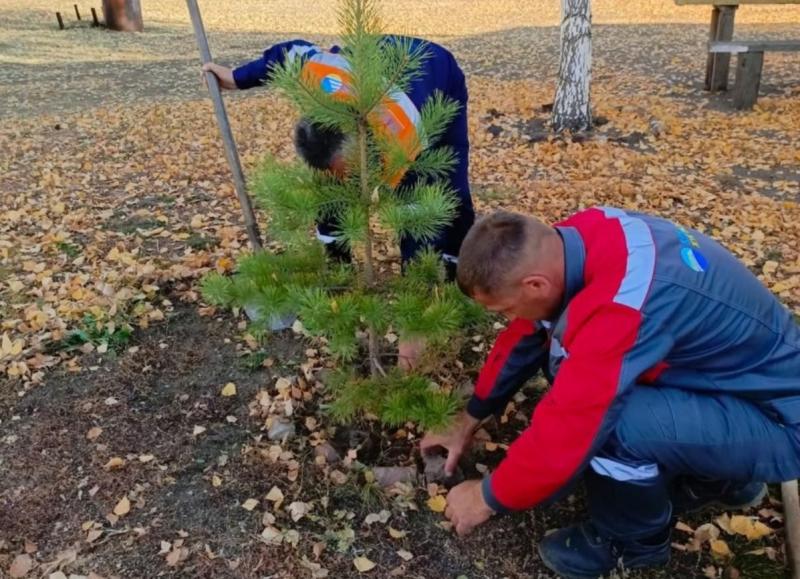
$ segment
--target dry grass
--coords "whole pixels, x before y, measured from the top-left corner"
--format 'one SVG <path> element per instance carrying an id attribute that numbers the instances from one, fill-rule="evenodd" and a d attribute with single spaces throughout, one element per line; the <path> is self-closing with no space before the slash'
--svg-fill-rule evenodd
<path id="1" fill-rule="evenodd" d="M 60 34 L 56 27 L 55 10 L 61 10 L 70 25 L 75 25 L 74 0 L 0 0 L 0 62 L 24 64 L 52 64 L 60 62 L 102 61 L 154 61 L 196 55 L 185 2 L 181 0 L 146 0 L 142 1 L 146 35 L 107 35 L 99 37 L 87 28 Z M 387 24 L 390 31 L 428 37 L 437 41 L 524 27 L 552 27 L 558 24 L 560 0 L 494 0 L 487 2 L 472 0 L 398 0 L 386 3 Z M 293 0 L 236 0 L 229 2 L 200 2 L 207 30 L 220 33 L 317 36 L 330 34 L 336 30 L 335 0 L 328 0 L 306 4 Z M 677 6 L 670 0 L 649 0 L 637 2 L 622 0 L 596 0 L 593 4 L 593 21 L 597 24 L 619 24 L 630 25 L 683 23 L 708 24 L 710 12 L 709 6 Z M 743 6 L 736 16 L 739 25 L 790 25 L 800 23 L 800 5 L 784 6 Z M 86 24 L 92 2 L 79 3 Z"/>

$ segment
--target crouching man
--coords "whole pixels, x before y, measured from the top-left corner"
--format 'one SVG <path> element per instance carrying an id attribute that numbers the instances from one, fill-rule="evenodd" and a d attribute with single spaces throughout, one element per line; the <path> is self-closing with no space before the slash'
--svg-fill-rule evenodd
<path id="1" fill-rule="evenodd" d="M 619 567 L 635 568 L 667 564 L 673 517 L 714 503 L 733 510 L 758 504 L 766 492 L 766 484 L 800 477 L 800 330 L 791 313 L 728 251 L 706 236 L 658 218 L 611 208 L 592 208 L 550 227 L 528 216 L 500 212 L 480 220 L 469 232 L 459 254 L 457 278 L 462 290 L 491 311 L 502 313 L 511 322 L 492 348 L 467 407 L 447 433 L 428 433 L 420 443 L 423 453 L 441 446 L 448 451 L 447 470 L 451 471 L 466 448 L 479 421 L 502 410 L 521 385 L 541 369 L 552 385 L 534 410 L 530 424 L 510 446 L 506 457 L 488 478 L 461 483 L 449 492 L 446 514 L 459 534 L 467 534 L 494 514 L 533 507 L 563 497 L 578 479 L 586 483 L 590 520 L 548 535 L 538 546 L 543 562 L 556 573 L 568 578 L 595 578 Z"/>

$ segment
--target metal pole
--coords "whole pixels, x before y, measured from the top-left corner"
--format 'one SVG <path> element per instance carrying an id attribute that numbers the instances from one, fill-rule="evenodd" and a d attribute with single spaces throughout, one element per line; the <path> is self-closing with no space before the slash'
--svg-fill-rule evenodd
<path id="1" fill-rule="evenodd" d="M 798 497 L 798 480 L 793 480 L 781 483 L 782 499 L 784 510 L 784 524 L 786 537 L 785 542 L 788 560 L 792 579 L 798 579 L 800 576 L 800 500 Z"/>
<path id="2" fill-rule="evenodd" d="M 96 11 L 94 7 L 92 7 L 91 10 L 93 21 L 93 26 L 97 27 L 101 26 L 100 25 Z"/>
<path id="3" fill-rule="evenodd" d="M 60 12 L 56 12 L 57 22 L 58 20 L 59 28 L 62 30 L 64 30 L 64 24 L 61 13 Z"/>
<path id="4" fill-rule="evenodd" d="M 77 19 L 79 22 L 81 19 L 81 18 L 78 6 L 79 5 L 75 4 L 74 7 Z"/>
<path id="5" fill-rule="evenodd" d="M 250 243 L 254 250 L 262 249 L 260 236 L 251 201 L 246 191 L 245 182 L 236 146 L 227 116 L 217 78 L 214 74 L 207 72 L 205 76 L 214 107 L 228 162 L 233 174 L 235 188 L 242 211 Z M 187 0 L 187 5 L 191 18 L 203 65 L 211 60 L 210 50 L 198 6 L 196 0 Z"/>

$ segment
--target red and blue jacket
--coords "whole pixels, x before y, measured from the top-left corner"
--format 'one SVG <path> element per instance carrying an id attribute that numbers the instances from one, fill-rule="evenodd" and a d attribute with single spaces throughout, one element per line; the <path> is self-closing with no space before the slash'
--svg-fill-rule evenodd
<path id="1" fill-rule="evenodd" d="M 529 508 L 554 498 L 579 475 L 606 441 L 632 388 L 665 386 L 707 393 L 732 395 L 751 400 L 781 424 L 800 424 L 800 329 L 790 313 L 741 262 L 709 237 L 666 220 L 611 208 L 594 208 L 579 213 L 555 226 L 563 241 L 566 261 L 566 290 L 562 310 L 555 320 L 533 322 L 517 318 L 500 334 L 480 374 L 466 411 L 479 420 L 501 410 L 526 380 L 542 369 L 552 385 L 537 405 L 529 425 L 509 447 L 506 457 L 483 485 L 484 499 L 497 511 Z"/>

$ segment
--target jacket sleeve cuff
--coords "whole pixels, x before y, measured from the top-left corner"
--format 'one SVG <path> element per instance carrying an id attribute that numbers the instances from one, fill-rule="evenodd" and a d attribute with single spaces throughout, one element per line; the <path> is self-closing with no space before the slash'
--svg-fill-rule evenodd
<path id="1" fill-rule="evenodd" d="M 505 409 L 506 403 L 505 401 L 497 401 L 483 400 L 473 394 L 467 404 L 466 410 L 469 415 L 479 420 L 483 420 L 493 414 L 498 413 Z"/>
<path id="2" fill-rule="evenodd" d="M 236 85 L 239 89 L 244 90 L 263 85 L 266 79 L 266 73 L 263 60 L 258 59 L 233 70 L 233 78 Z"/>
<path id="3" fill-rule="evenodd" d="M 491 475 L 485 477 L 482 481 L 482 495 L 484 500 L 489 507 L 497 513 L 502 514 L 512 512 L 512 510 L 506 507 L 499 502 L 492 491 L 491 484 Z"/>

